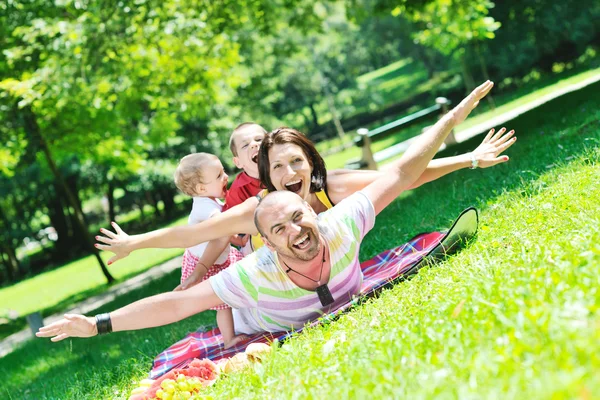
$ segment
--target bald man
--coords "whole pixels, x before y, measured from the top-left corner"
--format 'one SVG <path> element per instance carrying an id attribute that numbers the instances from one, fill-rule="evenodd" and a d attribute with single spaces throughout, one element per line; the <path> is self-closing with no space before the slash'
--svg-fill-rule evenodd
<path id="1" fill-rule="evenodd" d="M 67 315 L 61 320 L 40 329 L 37 336 L 57 341 L 70 337 L 88 337 L 112 331 L 133 330 L 169 324 L 223 303 L 232 306 L 236 335 L 267 331 L 288 331 L 300 327 L 323 314 L 345 303 L 361 289 L 362 277 L 358 257 L 360 241 L 373 226 L 376 215 L 388 205 L 403 191 L 410 187 L 423 172 L 451 130 L 460 123 L 489 91 L 494 84 L 486 81 L 419 138 L 404 154 L 396 169 L 318 216 L 305 201 L 291 192 L 277 192 L 267 195 L 255 210 L 255 222 L 264 239 L 265 246 L 217 275 L 185 291 L 163 293 L 138 301 L 113 312 L 90 317 L 79 315 Z"/>

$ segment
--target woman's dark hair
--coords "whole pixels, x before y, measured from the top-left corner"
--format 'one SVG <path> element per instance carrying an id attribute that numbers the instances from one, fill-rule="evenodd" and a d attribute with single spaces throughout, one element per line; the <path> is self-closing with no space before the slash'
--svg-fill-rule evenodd
<path id="1" fill-rule="evenodd" d="M 291 128 L 283 127 L 275 130 L 267 134 L 260 147 L 258 155 L 258 162 L 259 176 L 260 180 L 270 193 L 277 190 L 272 183 L 270 176 L 270 171 L 269 150 L 275 145 L 287 144 L 290 143 L 299 146 L 308 160 L 312 168 L 310 192 L 313 193 L 325 189 L 327 184 L 327 173 L 324 160 L 320 155 L 312 142 L 301 132 Z"/>

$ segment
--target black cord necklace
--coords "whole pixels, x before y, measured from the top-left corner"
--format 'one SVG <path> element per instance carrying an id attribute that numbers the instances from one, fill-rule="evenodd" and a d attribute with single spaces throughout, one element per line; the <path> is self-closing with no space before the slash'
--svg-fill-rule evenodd
<path id="1" fill-rule="evenodd" d="M 288 269 L 286 272 L 287 275 L 291 271 L 297 274 L 302 276 L 307 279 L 316 283 L 319 285 L 316 290 L 319 300 L 323 306 L 327 306 L 334 303 L 334 299 L 326 283 L 321 286 L 321 281 L 324 265 L 326 254 L 325 243 L 323 246 L 323 255 L 320 273 L 318 280 L 315 280 L 291 268 L 282 260 L 281 261 Z"/>

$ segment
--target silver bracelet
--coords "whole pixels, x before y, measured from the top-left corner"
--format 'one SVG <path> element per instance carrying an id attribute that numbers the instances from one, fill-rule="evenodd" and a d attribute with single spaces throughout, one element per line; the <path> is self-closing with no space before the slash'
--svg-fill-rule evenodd
<path id="1" fill-rule="evenodd" d="M 471 169 L 475 169 L 478 168 L 479 161 L 476 159 L 474 153 L 470 153 L 471 165 L 469 168 Z"/>

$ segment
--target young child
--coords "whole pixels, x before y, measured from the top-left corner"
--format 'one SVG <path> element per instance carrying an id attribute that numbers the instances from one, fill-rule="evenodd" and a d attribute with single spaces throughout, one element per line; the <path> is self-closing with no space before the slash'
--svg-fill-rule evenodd
<path id="1" fill-rule="evenodd" d="M 228 177 L 220 161 L 216 156 L 206 153 L 196 153 L 185 156 L 181 159 L 175 173 L 175 183 L 180 190 L 193 198 L 192 210 L 188 219 L 188 224 L 195 224 L 217 215 L 221 212 L 223 205 L 218 199 L 225 197 L 227 190 Z M 203 243 L 187 249 L 184 254 L 182 263 L 181 280 L 182 285 L 191 275 L 198 282 L 209 278 L 244 257 L 239 251 L 229 245 L 228 238 L 211 242 L 210 254 L 206 254 L 206 259 L 217 260 L 207 265 L 201 261 L 209 243 Z M 213 308 L 217 313 L 217 323 L 223 337 L 225 349 L 230 347 L 247 337 L 242 335 L 236 336 L 234 332 L 234 324 L 231 310 L 227 305 L 223 304 Z"/>
<path id="2" fill-rule="evenodd" d="M 233 163 L 243 171 L 238 174 L 225 196 L 226 203 L 222 210 L 223 211 L 242 203 L 247 199 L 258 194 L 263 188 L 260 182 L 257 161 L 259 147 L 267 132 L 262 126 L 252 122 L 246 122 L 237 126 L 233 131 L 230 137 L 229 146 L 233 156 Z M 241 252 L 245 255 L 252 252 L 252 243 L 248 243 L 249 235 L 242 237 L 223 238 L 209 242 L 206 246 L 203 254 L 197 262 L 201 265 L 213 265 L 223 249 L 230 242 L 243 248 Z M 175 290 L 184 290 L 202 281 L 203 275 L 203 268 L 199 268 L 179 285 Z"/>
<path id="3" fill-rule="evenodd" d="M 233 131 L 230 137 L 229 146 L 233 157 L 234 165 L 243 170 L 236 177 L 229 190 L 226 196 L 226 203 L 223 211 L 242 203 L 247 199 L 258 194 L 263 188 L 260 182 L 257 161 L 259 147 L 267 132 L 262 126 L 252 122 L 246 122 L 237 126 Z"/>

